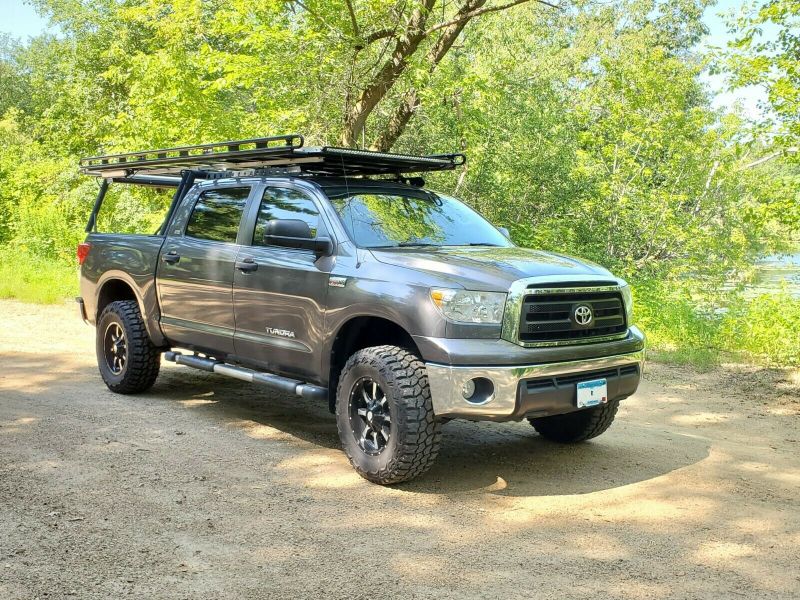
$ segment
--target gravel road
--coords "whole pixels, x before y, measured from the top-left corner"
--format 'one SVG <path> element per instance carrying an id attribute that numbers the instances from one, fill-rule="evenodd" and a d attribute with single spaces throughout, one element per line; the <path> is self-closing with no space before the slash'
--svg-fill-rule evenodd
<path id="1" fill-rule="evenodd" d="M 168 364 L 151 392 L 135 398 L 107 392 L 94 365 L 93 330 L 80 322 L 73 306 L 39 307 L 0 301 L 0 599 L 60 598 L 227 599 L 274 598 L 771 598 L 800 598 L 800 373 L 729 366 L 704 374 L 652 363 L 638 394 L 624 402 L 614 426 L 602 437 L 581 446 L 565 447 L 544 441 L 525 423 L 501 424 L 448 423 L 437 465 L 421 480 L 387 489 L 367 483 L 352 471 L 339 447 L 334 418 L 323 407 L 289 398 L 267 397 L 247 384 Z"/>

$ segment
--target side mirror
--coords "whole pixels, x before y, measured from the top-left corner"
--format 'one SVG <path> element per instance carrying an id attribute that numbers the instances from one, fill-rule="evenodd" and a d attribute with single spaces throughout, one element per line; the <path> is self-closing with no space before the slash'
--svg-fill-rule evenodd
<path id="1" fill-rule="evenodd" d="M 497 227 L 497 228 L 506 238 L 510 239 L 510 234 L 509 230 L 505 227 Z"/>
<path id="2" fill-rule="evenodd" d="M 330 238 L 324 237 L 314 238 L 309 226 L 305 221 L 298 219 L 271 219 L 266 226 L 263 241 L 268 245 L 311 250 L 318 256 L 329 256 L 333 251 L 333 244 Z"/>

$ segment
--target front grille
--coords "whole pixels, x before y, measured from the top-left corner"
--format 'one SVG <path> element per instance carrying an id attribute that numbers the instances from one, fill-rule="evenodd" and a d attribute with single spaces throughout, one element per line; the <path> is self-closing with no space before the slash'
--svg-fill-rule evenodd
<path id="1" fill-rule="evenodd" d="M 528 393 L 532 393 L 543 390 L 565 386 L 572 385 L 582 381 L 588 381 L 596 379 L 609 379 L 620 377 L 630 376 L 639 374 L 639 366 L 635 364 L 631 364 L 622 367 L 600 370 L 532 379 L 528 380 L 524 382 L 525 388 Z"/>
<path id="2" fill-rule="evenodd" d="M 544 342 L 582 340 L 626 332 L 625 312 L 621 294 L 615 291 L 607 292 L 577 291 L 568 293 L 550 293 L 530 294 L 524 297 L 520 318 L 519 339 L 523 342 Z M 582 310 L 581 307 L 589 307 L 592 317 L 588 323 L 582 325 L 576 315 L 576 310 Z"/>

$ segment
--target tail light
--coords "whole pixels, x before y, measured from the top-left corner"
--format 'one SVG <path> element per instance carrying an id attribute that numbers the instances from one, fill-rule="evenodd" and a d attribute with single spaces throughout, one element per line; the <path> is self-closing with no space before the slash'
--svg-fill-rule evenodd
<path id="1" fill-rule="evenodd" d="M 77 249 L 77 256 L 79 265 L 82 265 L 89 253 L 91 246 L 91 244 L 87 242 L 83 242 L 78 244 Z"/>

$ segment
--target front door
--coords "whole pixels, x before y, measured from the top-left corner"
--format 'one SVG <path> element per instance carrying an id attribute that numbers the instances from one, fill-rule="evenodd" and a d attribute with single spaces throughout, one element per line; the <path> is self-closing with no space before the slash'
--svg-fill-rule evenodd
<path id="1" fill-rule="evenodd" d="M 304 192 L 288 186 L 266 186 L 259 206 L 252 239 L 240 248 L 236 263 L 245 268 L 234 271 L 234 306 L 236 325 L 235 342 L 236 354 L 241 359 L 267 370 L 304 379 L 313 379 L 318 373 L 324 329 L 324 311 L 330 269 L 333 263 L 333 257 L 317 258 L 313 251 L 266 245 L 264 235 L 267 222 L 273 219 L 301 219 L 308 224 L 314 236 L 327 234 L 327 227 L 314 200 Z"/>
<path id="2" fill-rule="evenodd" d="M 251 187 L 238 185 L 214 188 L 203 191 L 194 200 L 187 198 L 189 206 L 177 213 L 161 251 L 157 276 L 157 282 L 162 314 L 161 319 L 163 331 L 172 344 L 215 353 L 220 356 L 234 352 L 233 339 L 234 330 L 233 293 L 234 264 L 239 248 L 237 244 L 242 217 Z"/>

